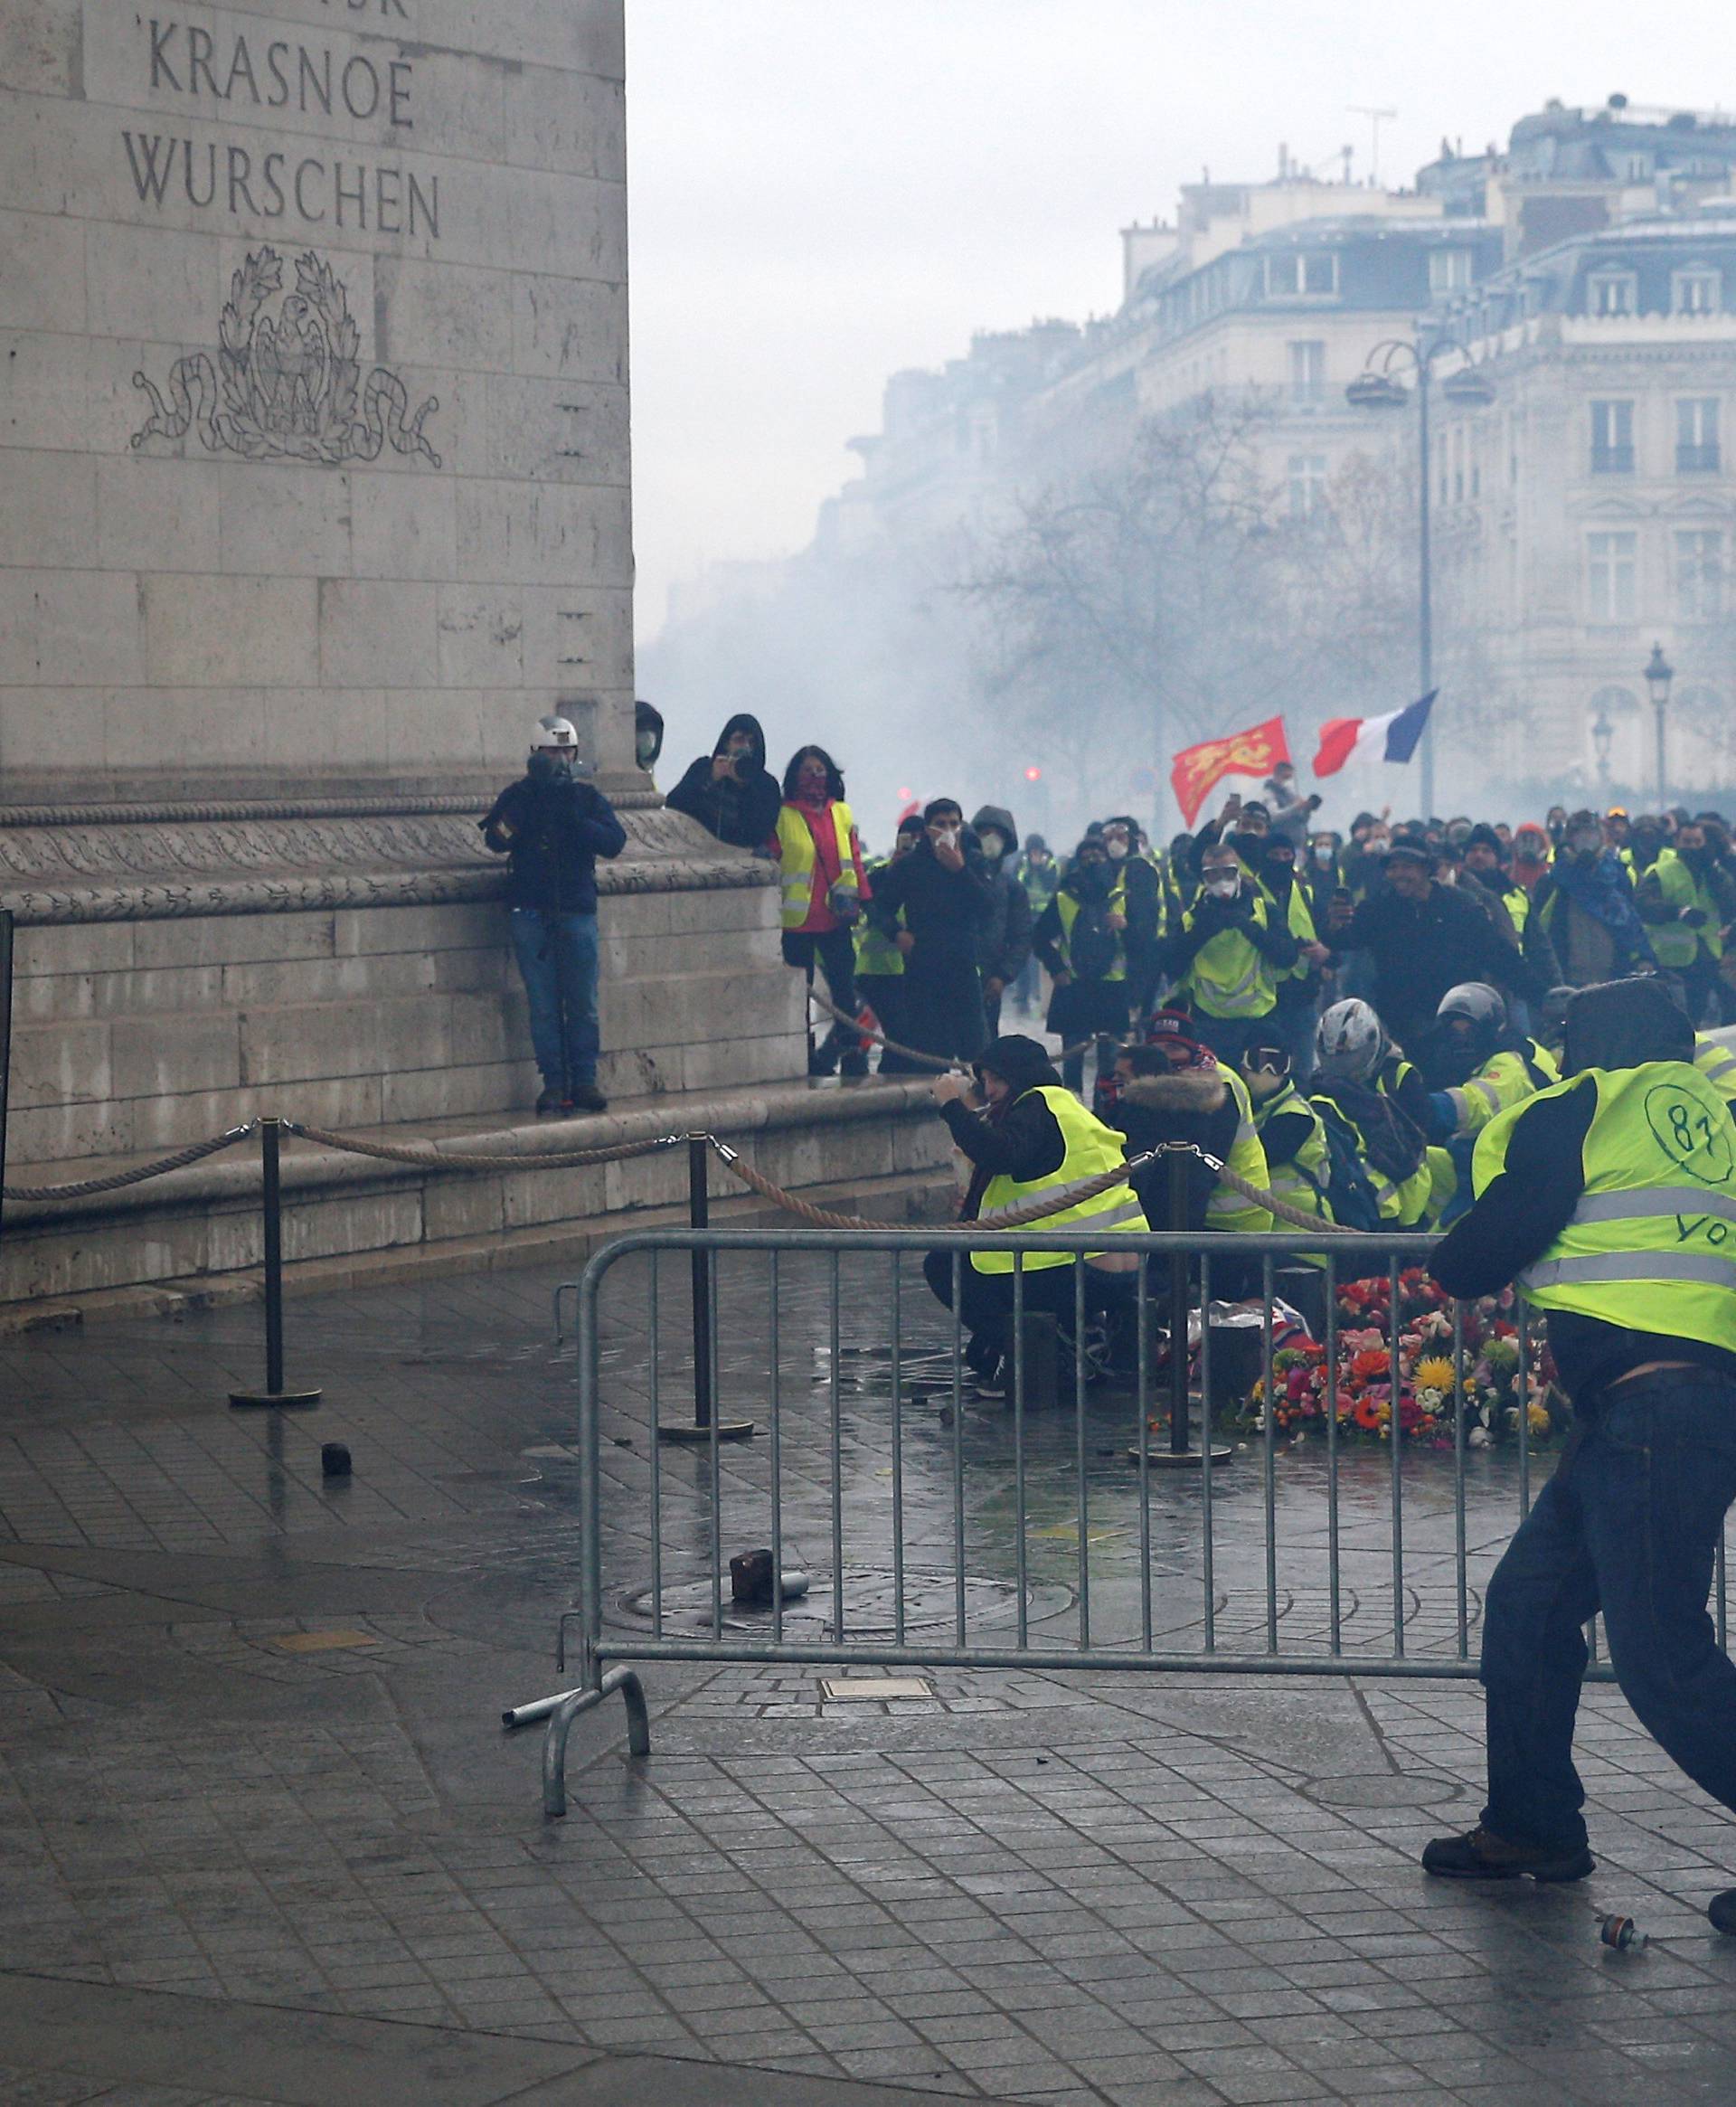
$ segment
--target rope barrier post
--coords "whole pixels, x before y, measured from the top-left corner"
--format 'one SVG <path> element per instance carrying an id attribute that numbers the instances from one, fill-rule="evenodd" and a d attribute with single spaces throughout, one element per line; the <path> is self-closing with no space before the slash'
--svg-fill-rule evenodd
<path id="1" fill-rule="evenodd" d="M 1194 1444 L 1190 1413 L 1188 1330 L 1190 1295 L 1190 1263 L 1186 1251 L 1179 1248 L 1171 1252 L 1169 1266 L 1170 1380 L 1169 1441 L 1166 1448 L 1144 1447 L 1143 1468 L 1195 1469 L 1202 1465 L 1202 1449 Z M 1188 1229 L 1190 1163 L 1200 1160 L 1213 1167 L 1215 1161 L 1190 1145 L 1169 1146 L 1165 1149 L 1168 1164 L 1166 1227 L 1181 1234 Z M 1209 1306 L 1205 1291 L 1206 1273 L 1203 1266 L 1201 1302 L 1202 1340 L 1201 1363 L 1203 1392 L 1210 1365 L 1208 1348 Z M 1232 1447 L 1212 1443 L 1210 1460 L 1214 1467 L 1233 1460 Z M 1141 1461 L 1140 1449 L 1128 1450 L 1129 1460 Z M 1207 1408 L 1203 1425 L 1209 1430 L 1212 1421 Z"/>
<path id="2" fill-rule="evenodd" d="M 231 1407 L 304 1408 L 317 1405 L 323 1393 L 317 1388 L 289 1391 L 284 1388 L 283 1356 L 280 1146 L 283 1122 L 278 1116 L 265 1116 L 259 1121 L 262 1169 L 264 1290 L 267 1373 L 265 1390 L 231 1392 Z"/>
<path id="3" fill-rule="evenodd" d="M 0 1188 L 4 1188 L 7 1153 L 7 1110 L 9 1093 L 13 995 L 14 915 L 11 910 L 0 909 Z M 0 1189 L 0 1210 L 4 1209 L 4 1192 Z"/>
<path id="4" fill-rule="evenodd" d="M 1169 1452 L 1172 1457 L 1185 1457 L 1190 1448 L 1188 1369 L 1189 1261 L 1185 1251 L 1175 1250 L 1170 1258 L 1170 1412 Z M 1168 1157 L 1167 1205 L 1168 1228 L 1184 1233 L 1188 1227 L 1189 1159 L 1181 1150 L 1172 1150 Z M 1202 1324 L 1207 1314 L 1202 1308 Z"/>
<path id="5" fill-rule="evenodd" d="M 712 1253 L 696 1242 L 691 1253 L 691 1273 L 694 1415 L 693 1422 L 659 1423 L 658 1439 L 669 1441 L 708 1442 L 712 1439 L 716 1382 L 712 1346 L 714 1331 L 712 1304 Z M 687 1135 L 689 1219 L 691 1228 L 701 1233 L 709 1227 L 709 1167 L 712 1136 L 695 1133 Z M 752 1421 L 718 1419 L 714 1432 L 720 1441 L 748 1439 L 755 1431 Z"/>

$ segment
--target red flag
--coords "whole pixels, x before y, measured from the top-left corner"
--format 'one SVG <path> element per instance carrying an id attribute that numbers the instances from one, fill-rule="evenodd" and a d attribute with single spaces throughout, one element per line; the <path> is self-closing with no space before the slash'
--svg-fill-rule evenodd
<path id="1" fill-rule="evenodd" d="M 1291 760 L 1281 714 L 1250 729 L 1186 749 L 1174 758 L 1170 779 L 1186 826 L 1192 829 L 1203 802 L 1218 782 L 1230 774 L 1265 776 L 1279 762 Z"/>

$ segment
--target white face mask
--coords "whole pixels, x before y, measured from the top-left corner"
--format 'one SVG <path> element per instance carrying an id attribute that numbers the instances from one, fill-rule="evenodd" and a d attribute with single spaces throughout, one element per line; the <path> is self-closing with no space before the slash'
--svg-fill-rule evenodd
<path id="1" fill-rule="evenodd" d="M 1333 848 L 1328 845 L 1322 844 L 1316 846 L 1313 853 L 1315 863 L 1323 867 L 1330 867 L 1335 859 Z"/>
<path id="2" fill-rule="evenodd" d="M 991 861 L 998 859 L 1004 853 L 1005 846 L 1004 837 L 996 831 L 991 829 L 981 832 L 979 838 L 984 856 Z"/>
<path id="3" fill-rule="evenodd" d="M 1108 854 L 1112 860 L 1124 860 L 1128 854 L 1128 844 L 1124 840 L 1111 837 L 1107 844 Z"/>
<path id="4" fill-rule="evenodd" d="M 1209 875 L 1205 881 L 1205 890 L 1214 897 L 1226 899 L 1234 897 L 1240 893 L 1241 883 L 1239 875 L 1233 873 Z"/>

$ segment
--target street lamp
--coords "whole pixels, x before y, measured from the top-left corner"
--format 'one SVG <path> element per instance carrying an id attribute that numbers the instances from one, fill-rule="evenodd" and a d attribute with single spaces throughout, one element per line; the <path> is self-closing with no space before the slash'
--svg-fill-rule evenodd
<path id="1" fill-rule="evenodd" d="M 1614 729 L 1605 711 L 1600 705 L 1599 714 L 1590 728 L 1596 758 L 1600 808 L 1607 811 L 1610 801 L 1609 758 Z"/>
<path id="2" fill-rule="evenodd" d="M 1657 796 L 1660 812 L 1666 804 L 1666 779 L 1665 716 L 1675 669 L 1665 657 L 1660 644 L 1655 641 L 1649 659 L 1642 673 L 1655 713 Z"/>
<path id="3" fill-rule="evenodd" d="M 1416 374 L 1420 469 L 1419 609 L 1420 697 L 1433 689 L 1430 507 L 1429 383 L 1433 361 L 1444 352 L 1461 350 L 1452 338 L 1439 333 L 1428 341 L 1384 340 L 1370 352 L 1364 372 L 1346 386 L 1346 400 L 1353 408 L 1373 411 L 1401 410 L 1408 405 L 1410 392 L 1394 375 L 1407 361 Z M 1442 392 L 1456 404 L 1483 407 L 1495 399 L 1495 386 L 1480 370 L 1467 364 L 1452 373 L 1442 384 Z M 1423 731 L 1420 756 L 1420 799 L 1425 818 L 1432 815 L 1434 804 L 1433 731 L 1432 713 Z"/>

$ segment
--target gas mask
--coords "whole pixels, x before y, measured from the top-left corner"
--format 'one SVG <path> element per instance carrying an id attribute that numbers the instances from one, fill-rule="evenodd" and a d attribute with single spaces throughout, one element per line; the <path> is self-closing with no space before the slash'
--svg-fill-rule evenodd
<path id="1" fill-rule="evenodd" d="M 1205 892 L 1212 898 L 1227 901 L 1235 899 L 1241 891 L 1241 877 L 1237 872 L 1213 869 L 1205 874 L 1203 884 Z"/>

